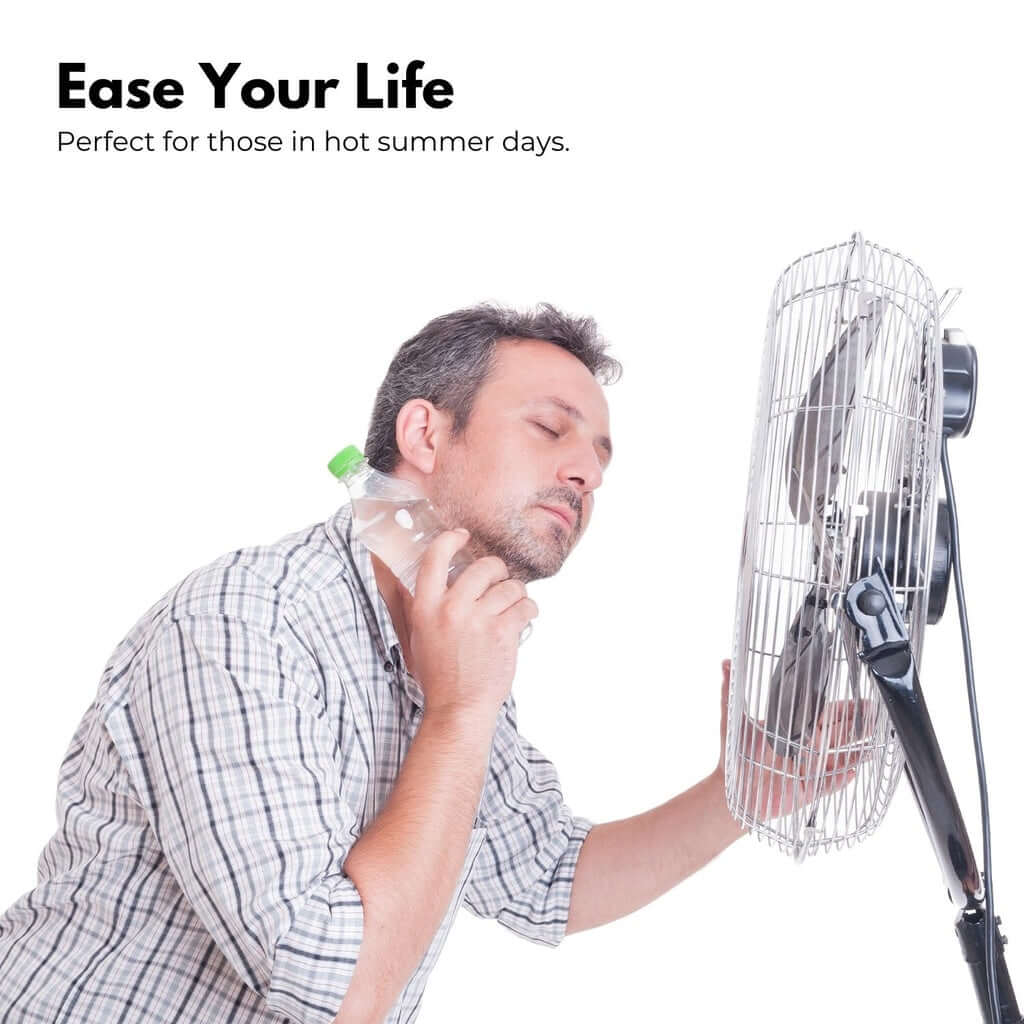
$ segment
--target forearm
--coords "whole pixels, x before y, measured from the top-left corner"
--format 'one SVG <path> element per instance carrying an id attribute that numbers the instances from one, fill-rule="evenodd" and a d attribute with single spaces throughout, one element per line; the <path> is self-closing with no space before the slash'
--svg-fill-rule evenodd
<path id="1" fill-rule="evenodd" d="M 726 807 L 723 778 L 716 772 L 659 807 L 623 820 L 596 825 L 585 840 L 579 856 L 571 892 L 567 934 L 607 923 L 642 907 L 687 878 L 742 835 L 742 831 Z"/>
<path id="2" fill-rule="evenodd" d="M 359 891 L 364 910 L 363 938 L 353 977 L 334 1024 L 372 1024 L 385 1016 L 421 959 L 446 910 L 462 866 L 487 767 L 494 723 L 478 715 L 432 714 L 427 711 L 384 809 L 350 850 L 344 869 Z"/>

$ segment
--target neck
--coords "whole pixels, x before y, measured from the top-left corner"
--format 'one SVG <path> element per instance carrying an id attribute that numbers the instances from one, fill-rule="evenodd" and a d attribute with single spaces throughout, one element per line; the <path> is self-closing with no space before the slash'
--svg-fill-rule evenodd
<path id="1" fill-rule="evenodd" d="M 378 559 L 375 555 L 371 554 L 371 561 L 377 586 L 386 604 L 400 644 L 406 667 L 415 677 L 415 669 L 412 662 L 408 623 L 411 611 L 412 596 L 385 564 Z"/>

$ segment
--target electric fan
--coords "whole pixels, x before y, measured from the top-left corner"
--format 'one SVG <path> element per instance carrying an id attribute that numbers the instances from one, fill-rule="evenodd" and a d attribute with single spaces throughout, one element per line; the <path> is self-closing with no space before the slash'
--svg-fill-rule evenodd
<path id="1" fill-rule="evenodd" d="M 986 1021 L 997 1024 L 1021 1022 L 993 913 L 987 799 L 958 552 L 957 520 L 945 440 L 969 432 L 976 402 L 976 354 L 960 331 L 940 329 L 958 291 L 936 298 L 930 281 L 914 263 L 855 234 L 849 241 L 802 256 L 784 270 L 773 293 L 767 322 L 741 554 L 726 746 L 726 789 L 730 810 L 745 827 L 796 859 L 859 842 L 879 826 L 904 769 L 921 811 L 957 914 L 956 927 Z M 917 672 L 925 625 L 942 617 L 950 581 L 955 578 L 982 795 L 986 873 L 980 873 L 926 707 Z M 938 495 L 941 467 L 945 497 Z"/>

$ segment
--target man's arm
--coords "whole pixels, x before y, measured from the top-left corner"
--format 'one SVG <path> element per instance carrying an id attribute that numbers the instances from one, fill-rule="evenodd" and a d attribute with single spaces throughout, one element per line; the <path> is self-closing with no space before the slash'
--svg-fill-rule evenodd
<path id="1" fill-rule="evenodd" d="M 729 662 L 724 662 L 722 697 L 722 751 L 717 768 L 699 783 L 660 806 L 627 819 L 593 826 L 582 846 L 572 885 L 567 933 L 595 927 L 631 913 L 650 902 L 696 872 L 744 833 L 729 811 L 726 802 L 724 776 L 724 751 Z"/>
<path id="2" fill-rule="evenodd" d="M 497 714 L 512 684 L 519 634 L 537 611 L 521 583 L 508 579 L 506 566 L 494 556 L 475 561 L 450 588 L 446 588 L 449 560 L 468 538 L 467 531 L 447 531 L 433 541 L 424 558 L 410 611 L 410 643 L 426 704 L 424 718 L 385 807 L 348 853 L 344 870 L 359 891 L 364 910 L 363 937 L 353 977 L 334 1024 L 374 1024 L 385 1016 L 424 954 L 449 904 L 465 856 L 469 834 L 481 795 Z"/>
<path id="3" fill-rule="evenodd" d="M 427 710 L 385 807 L 350 850 L 344 869 L 360 893 L 364 910 L 363 938 L 355 970 L 335 1024 L 378 1021 L 384 1017 L 420 961 L 442 919 L 462 867 L 488 761 L 495 717 L 442 711 L 435 714 Z"/>
<path id="4" fill-rule="evenodd" d="M 724 778 L 717 769 L 704 780 L 660 806 L 624 820 L 595 825 L 582 846 L 572 886 L 567 934 L 616 920 L 649 903 L 704 866 L 709 861 L 744 833 L 726 807 Z"/>

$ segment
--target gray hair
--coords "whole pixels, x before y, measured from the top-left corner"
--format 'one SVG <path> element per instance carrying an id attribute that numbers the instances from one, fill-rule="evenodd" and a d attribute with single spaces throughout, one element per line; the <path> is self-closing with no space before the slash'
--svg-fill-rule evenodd
<path id="1" fill-rule="evenodd" d="M 477 393 L 492 368 L 497 342 L 504 339 L 531 339 L 547 341 L 564 349 L 581 361 L 600 384 L 611 384 L 621 376 L 621 364 L 605 352 L 606 345 L 591 317 L 572 317 L 545 303 L 525 313 L 491 304 L 481 304 L 437 317 L 399 348 L 376 395 L 364 452 L 371 466 L 383 472 L 393 472 L 400 458 L 395 430 L 397 416 L 404 403 L 420 397 L 453 415 L 452 435 L 458 437 L 467 426 Z"/>

